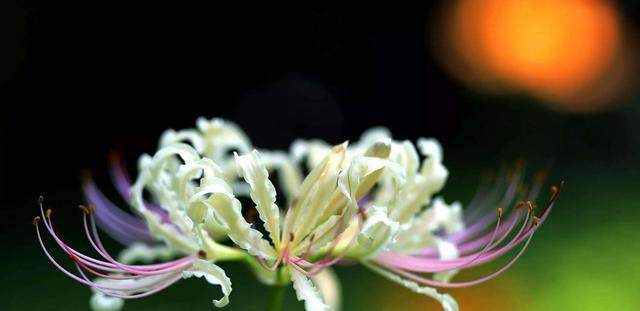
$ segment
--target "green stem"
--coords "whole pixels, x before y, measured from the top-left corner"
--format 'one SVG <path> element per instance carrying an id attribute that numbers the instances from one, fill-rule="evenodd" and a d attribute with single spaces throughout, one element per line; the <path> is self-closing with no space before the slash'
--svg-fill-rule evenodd
<path id="1" fill-rule="evenodd" d="M 271 296 L 266 310 L 269 311 L 279 311 L 283 310 L 283 306 L 284 296 L 286 289 L 287 284 L 281 281 L 281 268 L 276 271 L 276 281 L 272 288 Z"/>

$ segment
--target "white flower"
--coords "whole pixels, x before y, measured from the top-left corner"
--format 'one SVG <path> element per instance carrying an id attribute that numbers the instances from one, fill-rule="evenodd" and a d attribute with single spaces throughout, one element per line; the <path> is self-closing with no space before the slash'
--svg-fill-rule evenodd
<path id="1" fill-rule="evenodd" d="M 231 291 L 231 281 L 216 263 L 231 260 L 245 261 L 262 283 L 282 285 L 292 282 L 298 299 L 304 301 L 306 310 L 336 310 L 340 306 L 339 287 L 329 267 L 344 258 L 359 261 L 379 274 L 412 290 L 438 300 L 446 311 L 459 310 L 455 299 L 431 287 L 460 287 L 473 285 L 491 279 L 507 269 L 520 257 L 539 225 L 546 219 L 558 193 L 558 188 L 539 216 L 534 216 L 534 200 L 542 183 L 538 179 L 529 192 L 518 194 L 522 179 L 522 169 L 517 169 L 510 178 L 499 179 L 490 195 L 481 191 L 471 208 L 471 215 L 464 218 L 461 203 L 448 204 L 440 197 L 435 197 L 445 184 L 449 172 L 442 163 L 443 153 L 438 141 L 420 138 L 415 146 L 409 141 L 395 141 L 385 128 L 374 128 L 364 133 L 358 142 L 333 146 L 318 140 L 296 140 L 288 152 L 255 149 L 243 131 L 233 123 L 219 119 L 207 120 L 200 118 L 195 129 L 169 130 L 162 135 L 159 149 L 153 156 L 143 155 L 139 160 L 139 174 L 133 186 L 119 165 L 114 171 L 115 182 L 121 194 L 130 189 L 132 208 L 143 221 L 116 208 L 90 180 L 84 181 L 87 198 L 97 207 L 82 207 L 87 236 L 101 258 L 96 259 L 76 251 L 58 237 L 52 227 L 50 210 L 41 209 L 41 215 L 34 220 L 41 246 L 54 265 L 75 280 L 92 287 L 94 294 L 90 305 L 96 310 L 116 310 L 122 307 L 122 299 L 140 298 L 156 293 L 183 278 L 195 276 L 222 288 L 223 297 L 212 302 L 219 307 L 228 304 Z M 469 282 L 450 282 L 458 271 L 489 262 L 520 244 L 525 243 L 513 260 L 493 274 Z M 58 264 L 49 253 L 40 234 L 40 220 L 58 245 L 74 260 L 79 274 L 72 273 Z M 96 222 L 116 239 L 130 246 L 115 260 L 103 247 L 97 233 Z M 269 176 L 275 172 L 279 178 L 279 194 Z M 150 240 L 162 241 L 161 245 L 139 244 Z M 100 277 L 93 281 L 86 276 L 87 272 Z M 509 209 L 517 198 L 526 200 Z M 303 177 L 303 167 L 310 169 L 308 175 Z M 137 265 L 158 260 L 164 263 Z M 242 205 L 244 197 L 253 203 Z M 253 219 L 251 212 L 255 212 L 259 219 Z"/>

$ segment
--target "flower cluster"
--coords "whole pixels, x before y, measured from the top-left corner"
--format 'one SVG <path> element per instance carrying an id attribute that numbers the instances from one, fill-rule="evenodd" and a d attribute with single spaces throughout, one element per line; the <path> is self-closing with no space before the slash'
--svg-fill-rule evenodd
<path id="1" fill-rule="evenodd" d="M 481 188 L 464 212 L 459 202 L 448 204 L 440 197 L 434 197 L 444 186 L 448 173 L 442 162 L 441 146 L 434 139 L 418 139 L 417 144 L 394 140 L 385 128 L 367 130 L 357 142 L 331 146 L 319 140 L 297 140 L 288 151 L 256 150 L 242 130 L 230 121 L 198 119 L 196 129 L 164 132 L 155 155 L 143 155 L 138 162 L 138 177 L 133 183 L 119 158 L 112 159 L 112 174 L 117 190 L 130 204 L 133 214 L 120 209 L 103 194 L 88 176 L 83 184 L 89 205 L 81 207 L 86 235 L 97 256 L 83 254 L 64 241 L 53 226 L 51 209 L 44 209 L 40 198 L 40 215 L 34 219 L 38 240 L 45 254 L 57 268 L 75 280 L 91 287 L 94 293 L 90 303 L 94 310 L 119 310 L 125 299 L 141 298 L 158 292 L 184 278 L 197 277 L 222 288 L 223 297 L 212 302 L 218 307 L 228 305 L 232 282 L 218 263 L 228 261 L 244 261 L 263 283 L 282 285 L 292 282 L 299 300 L 304 300 L 306 310 L 334 310 L 340 308 L 335 277 L 328 267 L 344 261 L 361 263 L 377 273 L 414 291 L 437 299 L 446 311 L 459 310 L 456 301 L 448 294 L 439 293 L 434 287 L 446 288 L 471 286 L 495 277 L 509 268 L 523 253 L 536 231 L 548 216 L 560 189 L 552 187 L 552 197 L 537 216 L 534 201 L 540 191 L 542 180 L 538 175 L 530 188 L 525 188 L 523 168 L 519 166 Z M 491 274 L 474 280 L 459 282 L 451 281 L 458 271 L 490 262 L 520 246 L 512 260 Z M 60 264 L 45 245 L 40 222 L 60 248 L 71 258 L 75 272 Z M 97 227 L 128 247 L 117 256 L 110 255 L 99 238 Z M 278 190 L 269 177 L 276 176 Z"/>

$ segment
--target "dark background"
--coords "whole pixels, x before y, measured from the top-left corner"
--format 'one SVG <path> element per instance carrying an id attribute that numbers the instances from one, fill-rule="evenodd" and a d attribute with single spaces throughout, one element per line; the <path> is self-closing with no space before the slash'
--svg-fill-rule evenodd
<path id="1" fill-rule="evenodd" d="M 453 171 L 446 194 L 460 194 L 464 203 L 478 179 L 477 173 L 523 156 L 536 168 L 551 168 L 550 183 L 565 179 L 568 189 L 559 202 L 569 206 L 552 224 L 559 233 L 576 233 L 586 224 L 600 225 L 625 220 L 637 227 L 640 141 L 640 113 L 637 89 L 614 109 L 598 114 L 574 115 L 551 110 L 524 95 L 500 96 L 478 93 L 449 78 L 429 51 L 438 43 L 429 30 L 438 2 L 407 6 L 385 4 L 326 6 L 298 4 L 257 6 L 247 3 L 228 8 L 212 2 L 193 3 L 52 1 L 4 2 L 1 31 L 6 40 L 1 53 L 2 105 L 2 243 L 8 246 L 0 253 L 10 270 L 0 291 L 10 310 L 20 305 L 39 307 L 38 301 L 28 301 L 36 294 L 53 306 L 64 306 L 68 294 L 52 295 L 38 284 L 71 288 L 83 309 L 89 292 L 56 274 L 36 248 L 30 223 L 36 212 L 36 198 L 41 193 L 56 208 L 72 208 L 82 200 L 79 185 L 80 172 L 89 168 L 100 183 L 108 188 L 106 165 L 108 151 L 120 149 L 132 170 L 139 154 L 154 152 L 159 135 L 167 128 L 192 128 L 198 116 L 227 118 L 241 125 L 259 148 L 286 148 L 294 138 L 321 138 L 333 143 L 357 138 L 363 130 L 380 124 L 389 127 L 397 138 L 437 137 L 445 146 L 445 162 Z M 631 21 L 640 18 L 640 7 L 633 1 L 619 2 L 620 11 Z M 562 251 L 573 238 L 562 241 L 550 236 Z M 75 220 L 73 212 L 61 212 L 63 220 Z M 544 264 L 532 259 L 529 267 L 544 268 Z M 232 302 L 245 299 L 234 292 Z M 208 297 L 195 306 L 205 308 Z"/>

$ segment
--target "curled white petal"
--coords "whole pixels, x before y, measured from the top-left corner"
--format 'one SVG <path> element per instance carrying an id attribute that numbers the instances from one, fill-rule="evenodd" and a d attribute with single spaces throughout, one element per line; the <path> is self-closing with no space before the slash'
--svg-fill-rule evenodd
<path id="1" fill-rule="evenodd" d="M 243 217 L 241 211 L 241 203 L 233 195 L 230 188 L 221 178 L 215 177 L 206 177 L 201 180 L 201 185 L 198 192 L 194 194 L 193 201 L 200 200 L 201 197 L 206 199 L 200 202 L 206 205 L 212 213 L 216 220 L 225 230 L 230 239 L 240 247 L 248 251 L 253 255 L 260 256 L 264 258 L 271 259 L 276 258 L 276 251 L 267 241 L 263 239 L 262 234 L 257 230 L 253 229 L 249 223 Z"/>
<path id="2" fill-rule="evenodd" d="M 340 311 L 342 302 L 341 293 L 341 288 L 340 283 L 334 271 L 329 268 L 325 268 L 318 274 L 312 277 L 312 281 L 317 287 L 326 304 L 330 306 L 333 311 Z"/>
<path id="3" fill-rule="evenodd" d="M 217 118 L 209 120 L 201 117 L 197 119 L 196 123 L 198 130 L 202 133 L 204 141 L 204 150 L 201 152 L 204 156 L 222 164 L 228 160 L 229 155 L 227 155 L 228 151 L 236 149 L 239 153 L 247 153 L 252 149 L 250 141 L 245 133 L 234 123 L 230 121 Z"/>
<path id="4" fill-rule="evenodd" d="M 292 281 L 293 281 L 293 286 L 296 292 L 296 296 L 299 301 L 304 301 L 306 311 L 327 311 L 331 310 L 329 305 L 325 304 L 320 293 L 311 280 L 306 276 L 300 272 L 293 268 L 289 266 L 288 270 Z"/>
<path id="5" fill-rule="evenodd" d="M 213 304 L 217 307 L 225 307 L 229 302 L 229 296 L 232 290 L 231 281 L 226 275 L 223 269 L 208 261 L 197 259 L 192 264 L 192 269 L 183 272 L 183 276 L 185 279 L 194 276 L 199 278 L 204 277 L 207 282 L 213 285 L 220 285 L 223 295 L 221 299 L 217 300 L 213 299 Z"/>
<path id="6" fill-rule="evenodd" d="M 375 205 L 367 209 L 366 214 L 367 217 L 358 236 L 358 246 L 365 251 L 357 256 L 365 259 L 374 257 L 389 249 L 389 247 L 394 241 L 399 228 L 399 223 L 390 219 L 388 216 L 386 207 L 378 206 Z"/>
<path id="7" fill-rule="evenodd" d="M 392 250 L 404 253 L 408 253 L 430 246 L 436 246 L 436 239 L 433 233 L 442 229 L 449 234 L 458 232 L 464 228 L 462 217 L 462 209 L 460 203 L 456 202 L 449 205 L 440 197 L 436 197 L 431 206 L 405 223 L 401 225 L 400 232 L 394 245 Z"/>
<path id="8" fill-rule="evenodd" d="M 459 252 L 455 244 L 445 240 L 438 238 L 436 240 L 436 244 L 439 254 L 440 259 L 446 260 L 451 259 L 455 259 L 459 257 Z M 448 270 L 450 271 L 445 271 L 433 274 L 434 279 L 441 282 L 448 282 L 457 274 L 459 270 Z"/>
<path id="9" fill-rule="evenodd" d="M 251 188 L 250 196 L 256 206 L 260 219 L 263 221 L 265 229 L 269 232 L 271 239 L 277 247 L 280 239 L 280 222 L 279 207 L 275 204 L 276 198 L 276 192 L 275 188 L 269 179 L 269 175 L 264 163 L 261 158 L 257 150 L 255 150 L 249 154 L 240 156 L 236 153 L 235 158 L 238 165 L 238 175 L 244 178 Z"/>
<path id="10" fill-rule="evenodd" d="M 364 265 L 387 279 L 403 286 L 411 290 L 416 293 L 425 295 L 433 298 L 440 302 L 443 307 L 445 311 L 459 311 L 459 307 L 457 303 L 453 297 L 448 294 L 444 294 L 440 293 L 434 288 L 426 286 L 422 286 L 415 282 L 410 280 L 405 279 L 397 275 L 383 269 L 375 265 L 370 263 L 364 262 Z"/>
<path id="11" fill-rule="evenodd" d="M 180 252 L 164 245 L 152 246 L 142 243 L 136 243 L 125 249 L 118 255 L 118 261 L 125 264 L 131 264 L 136 262 L 147 263 L 158 260 L 163 261 L 169 260 L 179 254 Z"/>
<path id="12" fill-rule="evenodd" d="M 442 160 L 443 156 L 442 148 L 438 141 L 434 139 L 419 138 L 417 144 L 420 151 L 422 155 L 432 157 L 440 161 Z"/>
<path id="13" fill-rule="evenodd" d="M 121 310 L 124 305 L 123 299 L 108 296 L 95 290 L 90 300 L 90 306 L 93 311 L 117 311 Z"/>

